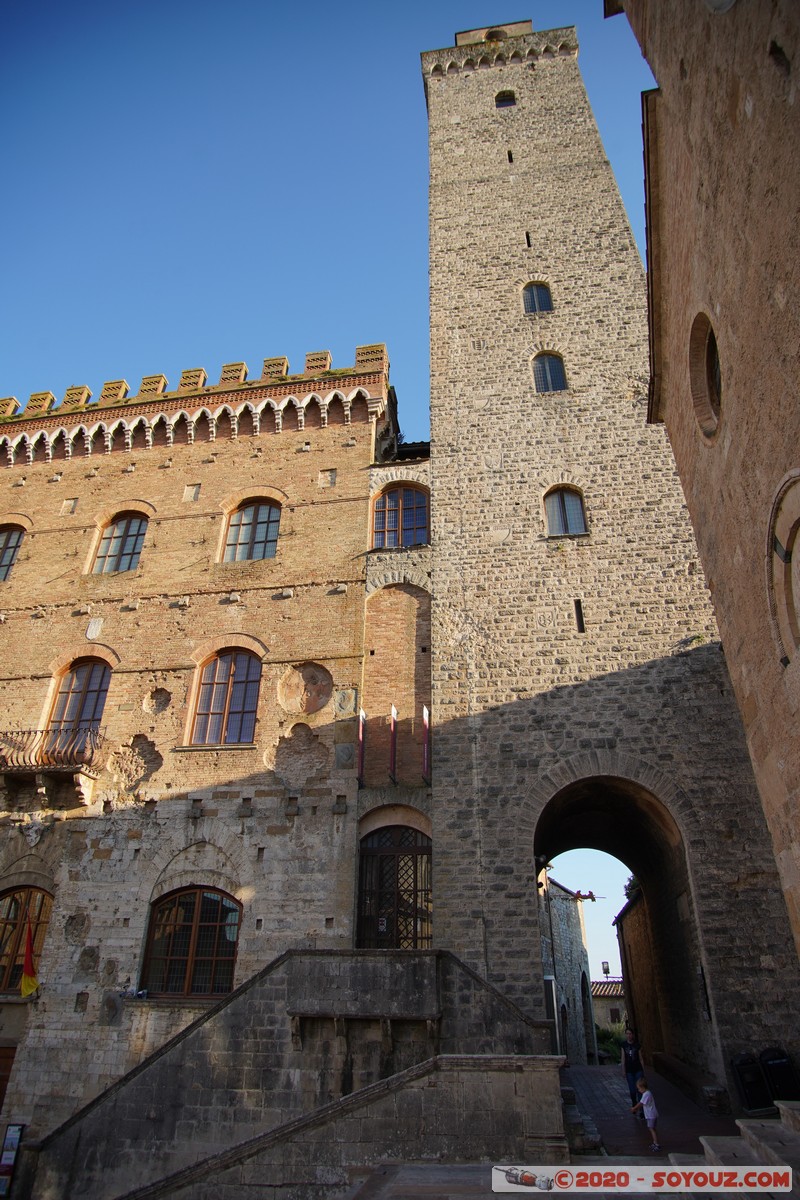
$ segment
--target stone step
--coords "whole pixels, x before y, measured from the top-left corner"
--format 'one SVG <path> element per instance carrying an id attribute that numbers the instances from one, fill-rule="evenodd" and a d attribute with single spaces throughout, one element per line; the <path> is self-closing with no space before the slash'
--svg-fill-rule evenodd
<path id="1" fill-rule="evenodd" d="M 776 1105 L 780 1114 L 781 1123 L 787 1128 L 795 1132 L 800 1133 L 800 1101 L 787 1101 L 777 1100 Z"/>
<path id="2" fill-rule="evenodd" d="M 743 1138 L 760 1162 L 790 1165 L 796 1173 L 800 1172 L 800 1133 L 793 1131 L 778 1121 L 756 1121 L 740 1119 L 736 1122 L 742 1133 Z"/>
<path id="3" fill-rule="evenodd" d="M 438 1164 L 423 1164 L 406 1163 L 378 1169 L 355 1191 L 348 1192 L 340 1200 L 410 1200 L 423 1197 L 427 1200 L 458 1200 L 462 1197 L 469 1197 L 473 1200 L 492 1197 L 492 1165 Z"/>
<path id="4" fill-rule="evenodd" d="M 746 1166 L 763 1164 L 763 1159 L 759 1159 L 742 1137 L 730 1136 L 700 1136 L 699 1140 L 704 1149 L 706 1162 L 713 1165 Z"/>
<path id="5" fill-rule="evenodd" d="M 669 1161 L 672 1165 L 689 1167 L 699 1169 L 707 1165 L 707 1161 L 705 1157 L 699 1154 L 679 1153 L 671 1153 L 668 1155 Z"/>

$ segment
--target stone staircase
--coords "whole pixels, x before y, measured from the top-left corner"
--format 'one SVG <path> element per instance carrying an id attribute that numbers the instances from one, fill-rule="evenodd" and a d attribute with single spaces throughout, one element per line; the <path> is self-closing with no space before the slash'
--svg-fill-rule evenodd
<path id="1" fill-rule="evenodd" d="M 561 1095 L 564 1114 L 564 1126 L 571 1155 L 598 1155 L 602 1150 L 602 1139 L 596 1126 L 588 1115 L 580 1111 L 577 1101 L 575 1089 L 570 1086 L 562 1086 Z"/>
<path id="2" fill-rule="evenodd" d="M 26 1149 L 15 1184 L 15 1200 L 134 1200 L 173 1196 L 188 1200 L 268 1200 L 321 1200 L 347 1194 L 351 1169 L 388 1161 L 568 1161 L 558 1071 L 564 1060 L 549 1054 L 549 1024 L 531 1019 L 456 957 L 445 951 L 289 951 L 187 1027 L 59 1127 Z"/>
<path id="3" fill-rule="evenodd" d="M 736 1123 L 740 1130 L 740 1137 L 700 1136 L 700 1141 L 704 1149 L 704 1156 L 670 1155 L 670 1161 L 678 1165 L 706 1165 L 743 1167 L 765 1165 L 790 1166 L 793 1172 L 793 1187 L 791 1193 L 774 1194 L 796 1200 L 800 1200 L 800 1101 L 776 1101 L 779 1119 L 756 1120 L 752 1119 L 737 1119 Z M 757 1193 L 765 1200 L 771 1193 Z"/>

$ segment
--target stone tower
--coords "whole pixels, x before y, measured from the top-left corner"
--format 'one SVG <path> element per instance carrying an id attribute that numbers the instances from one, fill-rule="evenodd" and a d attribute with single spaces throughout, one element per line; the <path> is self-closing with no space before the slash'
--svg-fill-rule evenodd
<path id="1" fill-rule="evenodd" d="M 556 1012 L 541 960 L 536 875 L 551 856 L 582 845 L 622 858 L 643 885 L 629 975 L 636 1023 L 646 1044 L 693 1078 L 730 1091 L 730 1055 L 789 1038 L 797 1023 L 785 1004 L 798 983 L 772 855 L 671 451 L 662 430 L 646 426 L 648 364 L 645 289 L 642 267 L 580 78 L 574 28 L 536 32 L 525 22 L 459 33 L 453 46 L 422 55 L 430 125 L 430 229 L 432 412 L 434 809 L 434 936 L 531 1013 L 580 1023 L 581 1013 Z"/>

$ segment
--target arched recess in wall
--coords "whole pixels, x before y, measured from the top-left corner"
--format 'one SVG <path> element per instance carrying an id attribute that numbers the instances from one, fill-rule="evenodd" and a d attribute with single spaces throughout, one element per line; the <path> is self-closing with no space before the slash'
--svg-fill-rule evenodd
<path id="1" fill-rule="evenodd" d="M 431 705 L 430 644 L 431 612 L 430 593 L 409 583 L 396 583 L 376 590 L 368 596 L 366 607 L 364 676 L 362 688 L 363 707 L 367 714 L 364 778 L 366 786 L 382 786 L 392 783 L 420 786 L 425 780 L 426 729 L 423 710 Z M 392 706 L 397 718 L 392 722 Z"/>
<path id="2" fill-rule="evenodd" d="M 543 809 L 536 824 L 534 847 L 537 872 L 561 852 L 582 848 L 600 850 L 617 858 L 628 867 L 640 886 L 623 910 L 617 925 L 630 1021 L 649 1054 L 663 1053 L 723 1082 L 725 1072 L 706 988 L 700 937 L 691 884 L 686 843 L 677 822 L 663 801 L 641 784 L 630 779 L 597 775 L 578 779 L 557 791 Z"/>
<path id="3" fill-rule="evenodd" d="M 767 590 L 772 627 L 780 652 L 780 661 L 785 668 L 795 659 L 800 641 L 800 526 L 800 469 L 795 469 L 786 475 L 779 486 L 771 510 L 768 529 L 767 561 Z"/>

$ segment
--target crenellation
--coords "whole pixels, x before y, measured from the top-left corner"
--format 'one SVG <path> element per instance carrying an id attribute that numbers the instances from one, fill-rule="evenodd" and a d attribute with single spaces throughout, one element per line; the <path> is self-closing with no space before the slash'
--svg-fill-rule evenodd
<path id="1" fill-rule="evenodd" d="M 222 368 L 219 381 L 219 386 L 243 383 L 247 380 L 247 365 L 243 362 L 225 364 Z"/>
<path id="2" fill-rule="evenodd" d="M 203 368 L 185 369 L 181 374 L 178 387 L 178 392 L 189 391 L 199 391 L 205 387 L 207 378 L 207 373 Z"/>
<path id="3" fill-rule="evenodd" d="M 90 389 L 85 386 L 75 386 L 67 389 L 63 400 L 58 408 L 59 413 L 78 411 L 84 409 L 90 401 L 92 394 Z"/>

